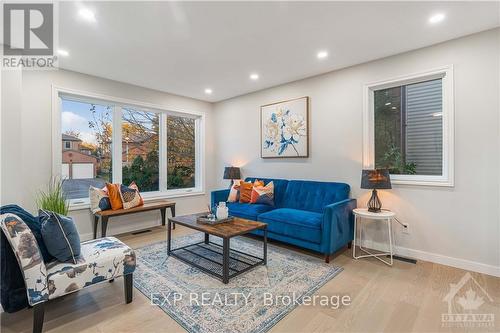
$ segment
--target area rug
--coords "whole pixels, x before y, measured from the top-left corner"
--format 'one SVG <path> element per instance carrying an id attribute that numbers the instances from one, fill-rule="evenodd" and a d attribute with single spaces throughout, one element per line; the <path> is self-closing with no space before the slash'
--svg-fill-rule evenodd
<path id="1" fill-rule="evenodd" d="M 245 332 L 254 333 L 267 331 L 300 304 L 306 304 L 306 298 L 311 302 L 315 291 L 342 271 L 341 267 L 323 263 L 321 259 L 272 245 L 268 245 L 268 266 L 259 266 L 232 279 L 225 285 L 220 281 L 177 259 L 166 255 L 166 242 L 160 242 L 136 250 L 137 260 L 137 267 L 134 273 L 134 286 L 152 301 L 150 305 L 159 307 L 189 332 L 209 333 L 216 332 Z M 231 238 L 231 248 L 256 256 L 262 256 L 262 241 L 243 237 Z M 173 239 L 171 248 L 175 248 L 201 241 L 203 235 L 199 233 Z M 210 239 L 215 243 L 222 243 L 219 238 Z"/>

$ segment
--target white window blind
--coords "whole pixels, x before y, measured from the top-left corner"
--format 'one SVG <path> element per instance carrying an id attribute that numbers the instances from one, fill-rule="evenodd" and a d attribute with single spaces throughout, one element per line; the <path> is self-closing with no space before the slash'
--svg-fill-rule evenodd
<path id="1" fill-rule="evenodd" d="M 442 79 L 428 81 L 412 84 L 406 86 L 404 95 L 406 107 L 405 124 L 406 136 L 406 160 L 415 163 L 416 167 L 416 173 L 424 175 L 441 175 L 443 168 L 443 131 L 442 121 L 443 117 L 442 106 Z"/>

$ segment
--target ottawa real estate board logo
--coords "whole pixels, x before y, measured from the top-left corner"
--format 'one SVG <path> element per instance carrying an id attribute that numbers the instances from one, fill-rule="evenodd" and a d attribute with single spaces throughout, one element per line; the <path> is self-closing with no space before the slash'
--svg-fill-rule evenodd
<path id="1" fill-rule="evenodd" d="M 55 40 L 54 35 L 55 30 L 54 23 L 54 5 L 51 3 L 3 3 L 3 46 L 2 69 L 13 69 L 17 68 L 28 69 L 56 69 L 55 63 L 57 58 L 54 54 L 54 44 Z"/>
<path id="2" fill-rule="evenodd" d="M 444 327 L 470 328 L 487 327 L 491 328 L 495 326 L 495 318 L 494 314 L 483 310 L 488 303 L 493 303 L 493 299 L 476 279 L 468 272 L 456 283 L 451 283 L 449 292 L 443 297 L 443 302 L 447 302 L 448 312 L 441 315 L 442 325 Z"/>

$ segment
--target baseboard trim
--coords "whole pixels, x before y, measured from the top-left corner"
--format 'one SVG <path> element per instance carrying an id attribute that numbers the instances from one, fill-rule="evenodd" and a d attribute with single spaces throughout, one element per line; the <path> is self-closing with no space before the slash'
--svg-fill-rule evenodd
<path id="1" fill-rule="evenodd" d="M 462 269 L 481 273 L 497 277 L 500 277 L 500 266 L 495 266 L 463 259 L 451 257 L 439 254 L 399 246 L 395 246 L 394 251 L 397 255 L 444 265 Z M 377 250 L 383 251 L 387 251 L 387 245 L 388 244 L 370 241 L 365 241 L 363 246 Z"/>

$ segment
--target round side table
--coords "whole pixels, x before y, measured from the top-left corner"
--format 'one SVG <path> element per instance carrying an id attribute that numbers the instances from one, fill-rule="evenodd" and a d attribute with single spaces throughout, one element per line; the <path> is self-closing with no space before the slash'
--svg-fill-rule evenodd
<path id="1" fill-rule="evenodd" d="M 364 208 L 357 208 L 353 210 L 355 219 L 354 220 L 354 229 L 353 252 L 353 258 L 356 259 L 370 257 L 374 257 L 388 265 L 391 266 L 393 265 L 393 251 L 392 230 L 391 223 L 396 214 L 394 212 L 387 210 L 383 210 L 378 213 L 371 212 Z M 374 254 L 362 247 L 363 239 L 363 229 L 361 226 L 360 234 L 359 243 L 359 249 L 363 252 L 367 254 L 363 255 L 356 255 L 357 227 L 357 219 L 363 218 L 373 220 L 379 220 L 386 221 L 389 241 L 389 252 L 379 253 Z M 390 256 L 390 261 L 387 261 L 381 258 L 388 255 Z"/>

